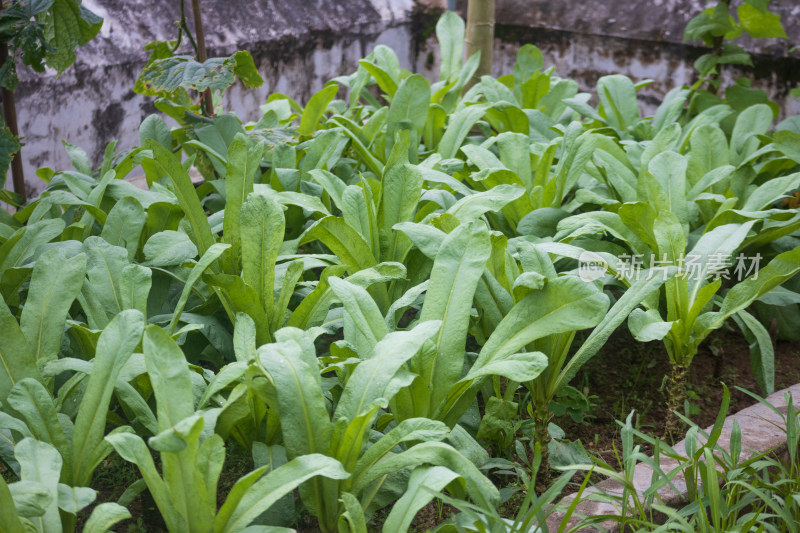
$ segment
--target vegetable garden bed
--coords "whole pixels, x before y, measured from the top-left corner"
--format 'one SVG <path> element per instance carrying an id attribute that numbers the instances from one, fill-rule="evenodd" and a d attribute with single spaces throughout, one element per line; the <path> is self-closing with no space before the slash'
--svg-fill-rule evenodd
<path id="1" fill-rule="evenodd" d="M 48 188 L 12 213 L 0 210 L 0 456 L 0 530 L 105 532 L 111 527 L 170 532 L 339 531 L 536 531 L 564 491 L 583 497 L 588 483 L 629 471 L 690 431 L 683 471 L 713 481 L 722 467 L 722 492 L 694 489 L 687 507 L 670 515 L 671 525 L 687 532 L 766 524 L 770 531 L 788 530 L 800 520 L 797 412 L 786 412 L 787 461 L 716 459 L 714 445 L 696 446 L 697 425 L 715 417 L 715 435 L 731 404 L 730 384 L 767 394 L 798 381 L 797 326 L 800 322 L 800 213 L 791 196 L 800 188 L 800 119 L 780 121 L 762 92 L 736 89 L 717 96 L 712 72 L 694 87 L 671 90 L 652 118 L 639 115 L 635 82 L 617 74 L 598 79 L 596 99 L 546 68 L 540 50 L 524 45 L 511 75 L 474 79 L 480 57 L 462 58 L 464 21 L 447 12 L 436 27 L 443 54 L 440 80 L 433 83 L 401 68 L 393 51 L 379 45 L 352 74 L 330 82 L 303 107 L 286 95 L 272 94 L 255 123 L 220 112 L 212 95 L 242 76 L 251 84 L 261 79 L 244 53 L 203 63 L 156 46 L 138 88 L 159 97 L 155 106 L 179 125 L 171 128 L 160 114 L 148 117 L 140 127 L 141 146 L 119 153 L 112 141 L 98 169 L 78 147 L 67 145 L 75 170 L 39 172 Z M 646 532 L 660 527 L 638 506 L 629 518 Z M 141 167 L 147 190 L 123 179 Z"/>

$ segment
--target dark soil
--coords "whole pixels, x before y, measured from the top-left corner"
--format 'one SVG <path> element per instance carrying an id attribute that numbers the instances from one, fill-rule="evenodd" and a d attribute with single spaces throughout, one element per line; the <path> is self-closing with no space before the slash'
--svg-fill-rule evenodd
<path id="1" fill-rule="evenodd" d="M 572 384 L 583 389 L 584 394 L 597 396 L 592 415 L 586 423 L 578 424 L 566 417 L 555 420 L 565 431 L 568 439 L 580 439 L 588 451 L 596 451 L 608 464 L 616 466 L 613 449 L 621 450 L 618 420 L 624 420 L 632 410 L 634 427 L 654 436 L 665 438 L 663 424 L 666 418 L 666 392 L 664 388 L 664 377 L 668 375 L 670 368 L 666 352 L 661 342 L 639 343 L 632 338 L 627 330 L 620 329 L 609 340 L 603 351 L 588 363 Z M 702 428 L 712 425 L 719 411 L 723 396 L 723 383 L 729 388 L 731 395 L 729 415 L 756 403 L 754 399 L 735 388 L 740 387 L 756 394 L 761 393 L 751 370 L 748 344 L 738 330 L 723 328 L 714 333 L 702 344 L 689 369 L 688 400 L 689 418 Z M 775 391 L 780 390 L 800 382 L 800 342 L 776 341 L 775 346 Z"/>

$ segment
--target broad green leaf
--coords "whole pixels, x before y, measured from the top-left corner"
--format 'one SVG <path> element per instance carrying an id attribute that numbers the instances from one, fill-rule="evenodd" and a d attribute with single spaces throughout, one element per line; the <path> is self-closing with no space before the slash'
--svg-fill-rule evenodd
<path id="1" fill-rule="evenodd" d="M 412 150 L 415 157 L 416 147 L 426 122 L 430 98 L 430 84 L 424 77 L 418 74 L 414 74 L 403 80 L 392 98 L 387 117 L 386 144 L 386 152 L 389 153 L 394 145 L 396 133 L 400 130 L 411 130 L 412 134 Z"/>
<path id="2" fill-rule="evenodd" d="M 59 508 L 64 511 L 71 514 L 76 514 L 87 506 L 94 502 L 97 496 L 97 492 L 89 487 L 72 487 L 59 482 L 57 489 L 58 493 L 58 499 L 57 503 Z"/>
<path id="3" fill-rule="evenodd" d="M 737 7 L 737 14 L 740 22 L 744 30 L 753 38 L 788 38 L 781 22 L 781 16 L 766 9 L 761 10 L 751 4 L 743 3 Z"/>
<path id="4" fill-rule="evenodd" d="M 423 183 L 423 176 L 415 166 L 407 164 L 391 166 L 386 172 L 382 181 L 381 206 L 378 215 L 378 224 L 381 247 L 381 260 L 402 261 L 404 257 L 400 257 L 401 241 L 405 237 L 392 229 L 395 224 L 413 220 L 419 201 Z"/>
<path id="5" fill-rule="evenodd" d="M 56 247 L 43 253 L 36 262 L 31 279 L 28 298 L 23 309 L 20 324 L 21 330 L 27 340 L 34 358 L 39 365 L 58 357 L 64 326 L 70 307 L 80 291 L 85 279 L 86 267 L 86 255 L 79 254 L 68 260 L 64 252 Z"/>
<path id="6" fill-rule="evenodd" d="M 210 265 L 220 257 L 230 246 L 229 244 L 216 243 L 207 250 L 193 268 L 187 279 L 177 304 L 173 313 L 173 317 L 168 327 L 168 331 L 170 334 L 174 332 L 179 319 L 188 300 L 192 287 Z"/>
<path id="7" fill-rule="evenodd" d="M 113 526 L 122 521 L 131 518 L 131 513 L 124 507 L 116 503 L 110 502 L 100 504 L 92 510 L 92 512 L 84 526 L 83 533 L 104 533 L 110 530 Z"/>
<path id="8" fill-rule="evenodd" d="M 97 448 L 102 445 L 105 433 L 106 419 L 109 404 L 118 376 L 128 359 L 141 341 L 144 328 L 144 317 L 141 312 L 134 310 L 126 310 L 116 315 L 106 327 L 99 338 L 91 372 L 75 422 L 72 440 L 72 469 L 70 482 L 72 486 L 85 486 L 89 484 L 96 465 L 105 457 L 97 455 Z"/>
<path id="9" fill-rule="evenodd" d="M 445 487 L 459 477 L 454 471 L 442 466 L 428 466 L 414 469 L 410 476 L 407 488 L 403 495 L 393 506 L 383 525 L 383 532 L 407 531 L 418 511 L 432 500 L 438 492 L 442 491 Z"/>
<path id="10" fill-rule="evenodd" d="M 327 280 L 336 297 L 343 303 L 346 312 L 345 323 L 345 338 L 355 346 L 357 353 L 364 355 L 369 354 L 377 343 L 386 335 L 388 331 L 379 308 L 367 291 L 363 288 L 335 277 L 331 277 Z M 350 327 L 354 328 L 351 336 Z"/>
<path id="11" fill-rule="evenodd" d="M 255 289 L 260 304 L 267 314 L 268 321 L 273 311 L 273 296 L 275 273 L 275 264 L 284 236 L 285 223 L 282 209 L 279 205 L 263 195 L 253 194 L 247 198 L 241 209 L 240 227 L 243 271 L 243 278 L 246 283 Z"/>
<path id="12" fill-rule="evenodd" d="M 657 310 L 652 309 L 645 311 L 641 309 L 634 309 L 629 316 L 628 321 L 628 326 L 634 338 L 641 342 L 646 342 L 663 339 L 669 332 L 673 323 L 663 321 Z"/>
<path id="13" fill-rule="evenodd" d="M 226 159 L 226 167 L 225 190 L 226 194 L 225 215 L 223 222 L 223 236 L 224 242 L 234 245 L 240 241 L 240 215 L 242 206 L 248 196 L 253 190 L 254 179 L 259 170 L 262 156 L 266 145 L 262 142 L 250 149 L 247 137 L 243 134 L 237 133 L 228 148 Z"/>
<path id="14" fill-rule="evenodd" d="M 221 508 L 214 523 L 214 533 L 236 533 L 243 530 L 258 516 L 286 494 L 290 492 L 306 481 L 316 476 L 332 479 L 345 479 L 350 476 L 335 459 L 319 454 L 307 454 L 296 458 L 266 475 L 254 483 L 251 479 L 241 477 L 230 493 L 239 492 L 237 500 L 228 499 Z M 242 494 L 236 487 L 245 480 L 251 484 Z"/>
<path id="15" fill-rule="evenodd" d="M 192 235 L 200 255 L 204 254 L 215 242 L 209 223 L 191 180 L 187 172 L 176 157 L 168 150 L 155 141 L 148 140 L 145 147 L 153 151 L 154 163 L 161 173 L 169 177 L 173 186 L 173 192 L 177 197 L 192 231 Z"/>
<path id="16" fill-rule="evenodd" d="M 147 305 L 149 294 L 152 284 L 152 272 L 149 268 L 136 264 L 132 264 L 123 268 L 119 281 L 120 298 L 121 304 L 123 309 L 136 309 L 145 314 L 147 309 Z"/>
<path id="17" fill-rule="evenodd" d="M 164 330 L 155 325 L 150 325 L 145 329 L 142 343 L 144 352 L 144 359 L 156 399 L 158 426 L 159 431 L 164 431 L 195 413 L 192 386 L 187 363 L 185 357 L 177 345 Z"/>
<path id="18" fill-rule="evenodd" d="M 43 24 L 42 32 L 49 46 L 45 54 L 45 62 L 60 74 L 70 66 L 76 59 L 75 52 L 76 48 L 85 44 L 96 36 L 102 25 L 103 19 L 79 3 L 71 0 L 55 0 L 48 11 L 37 15 L 37 20 Z"/>
<path id="19" fill-rule="evenodd" d="M 145 212 L 141 204 L 134 197 L 126 197 L 115 203 L 109 213 L 100 236 L 111 245 L 123 247 L 128 251 L 128 259 L 132 261 L 137 251 L 140 236 L 146 220 Z"/>
<path id="20" fill-rule="evenodd" d="M 478 368 L 473 367 L 461 381 L 471 381 L 483 377 L 496 375 L 506 377 L 507 379 L 519 382 L 526 381 L 531 381 L 541 374 L 548 367 L 548 360 L 546 355 L 540 352 L 524 352 L 518 353 L 501 355 L 494 357 L 487 363 L 482 365 Z"/>
<path id="21" fill-rule="evenodd" d="M 455 157 L 462 143 L 474 125 L 485 113 L 487 108 L 482 105 L 474 105 L 465 107 L 449 116 L 449 122 L 444 134 L 439 144 L 438 152 L 444 160 Z"/>
<path id="22" fill-rule="evenodd" d="M 281 427 L 288 456 L 293 458 L 327 449 L 331 428 L 329 416 L 318 380 L 318 368 L 311 368 L 303 359 L 301 346 L 294 341 L 263 345 L 258 351 L 258 356 L 263 366 L 271 377 L 276 389 L 281 416 Z"/>
<path id="23" fill-rule="evenodd" d="M 464 20 L 453 11 L 447 11 L 438 20 L 436 26 L 436 35 L 439 42 L 441 56 L 440 73 L 440 80 L 447 82 L 452 81 L 458 74 L 461 68 L 465 27 Z"/>
<path id="24" fill-rule="evenodd" d="M 353 491 L 357 493 L 375 480 L 389 474 L 410 466 L 416 466 L 425 464 L 445 467 L 464 478 L 467 492 L 473 500 L 480 504 L 491 508 L 499 504 L 499 493 L 492 483 L 465 457 L 449 445 L 438 442 L 423 442 L 404 452 L 385 457 L 374 464 L 373 467 L 359 475 L 353 481 Z"/>
<path id="25" fill-rule="evenodd" d="M 62 466 L 62 460 L 57 450 L 50 444 L 29 438 L 25 438 L 15 446 L 15 456 L 20 465 L 20 477 L 22 481 L 35 481 L 42 485 L 48 492 L 51 498 L 51 502 L 42 516 L 35 519 L 41 533 L 62 533 L 62 523 L 58 509 L 58 482 Z"/>
<path id="26" fill-rule="evenodd" d="M 342 419 L 351 420 L 361 415 L 370 408 L 374 401 L 383 396 L 389 383 L 401 366 L 418 352 L 424 342 L 433 336 L 441 325 L 440 321 L 435 320 L 420 323 L 413 330 L 389 333 L 375 345 L 369 358 L 359 363 L 348 380 L 334 414 L 334 420 Z"/>
<path id="27" fill-rule="evenodd" d="M 327 246 L 341 261 L 347 268 L 350 274 L 373 266 L 377 263 L 368 245 L 360 235 L 339 217 L 324 217 L 308 230 L 301 241 L 302 243 L 317 239 Z"/>
<path id="28" fill-rule="evenodd" d="M 299 136 L 311 136 L 315 131 L 328 106 L 338 92 L 338 86 L 335 84 L 330 84 L 315 94 L 311 97 L 302 114 L 298 131 Z"/>
<path id="29" fill-rule="evenodd" d="M 517 185 L 506 184 L 502 184 L 494 187 L 487 191 L 474 194 L 461 199 L 447 211 L 459 219 L 463 224 L 475 220 L 488 212 L 497 212 L 510 203 L 524 194 L 525 189 Z"/>
<path id="30" fill-rule="evenodd" d="M 429 392 L 429 414 L 433 414 L 444 402 L 449 385 L 457 381 L 462 372 L 466 338 L 473 298 L 478 281 L 482 275 L 491 251 L 491 245 L 487 228 L 483 222 L 473 222 L 458 227 L 446 237 L 436 257 L 431 274 L 429 286 L 420 316 L 421 321 L 442 320 L 442 327 L 433 340 L 435 351 L 434 357 L 421 368 L 420 380 Z"/>
<path id="31" fill-rule="evenodd" d="M 568 383 L 576 375 L 583 365 L 601 349 L 609 337 L 616 329 L 630 314 L 636 308 L 652 293 L 665 283 L 664 276 L 656 274 L 652 276 L 646 276 L 634 282 L 607 312 L 600 323 L 596 326 L 577 351 L 569 360 L 559 374 L 552 391 L 557 391 Z M 675 274 L 674 268 L 667 271 L 667 279 Z"/>
<path id="32" fill-rule="evenodd" d="M 727 317 L 746 309 L 755 300 L 777 287 L 800 271 L 800 246 L 792 250 L 782 253 L 773 258 L 768 265 L 736 285 L 728 291 L 724 298 L 719 311 L 705 313 L 699 316 L 694 329 L 696 335 L 700 334 L 703 339 L 709 331 L 720 328 Z"/>
<path id="33" fill-rule="evenodd" d="M 584 282 L 577 277 L 563 276 L 547 282 L 542 290 L 531 292 L 512 308 L 486 342 L 473 366 L 475 372 L 496 357 L 503 357 L 517 352 L 532 341 L 556 333 L 585 329 L 597 325 L 606 314 L 609 304 L 608 298 L 591 284 Z"/>
<path id="34" fill-rule="evenodd" d="M 32 256 L 38 247 L 50 241 L 62 233 L 65 227 L 63 220 L 59 219 L 48 219 L 39 221 L 19 229 L 0 247 L 0 275 L 10 268 L 22 265 L 26 259 Z"/>
<path id="35" fill-rule="evenodd" d="M 11 313 L 4 300 L 0 297 L 0 329 L 3 333 L 3 341 L 0 345 L 0 402 L 5 403 L 7 397 L 13 386 L 23 378 L 32 378 L 38 381 L 42 380 L 35 358 L 27 341 L 15 318 Z"/>
<path id="36" fill-rule="evenodd" d="M 600 78 L 597 83 L 597 91 L 601 106 L 609 125 L 621 132 L 626 133 L 640 118 L 636 93 L 633 82 L 627 77 L 622 75 L 608 75 Z"/>
<path id="37" fill-rule="evenodd" d="M 153 235 L 148 239 L 143 248 L 143 252 L 146 260 L 145 264 L 149 266 L 160 267 L 175 266 L 180 265 L 194 259 L 198 252 L 196 247 L 189 237 L 184 233 L 176 231 L 166 230 Z"/>

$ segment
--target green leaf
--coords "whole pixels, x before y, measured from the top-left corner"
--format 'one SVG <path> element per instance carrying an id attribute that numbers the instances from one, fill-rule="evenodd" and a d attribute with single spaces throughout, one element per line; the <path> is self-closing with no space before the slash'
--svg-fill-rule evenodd
<path id="1" fill-rule="evenodd" d="M 442 320 L 442 327 L 433 340 L 436 355 L 419 370 L 421 382 L 429 392 L 429 415 L 434 414 L 444 402 L 450 385 L 459 379 L 463 368 L 466 337 L 474 295 L 478 281 L 482 275 L 491 251 L 491 246 L 488 230 L 483 222 L 472 222 L 458 227 L 446 237 L 435 259 L 428 289 L 420 316 L 421 321 Z"/>
<path id="2" fill-rule="evenodd" d="M 220 509 L 214 523 L 214 533 L 236 533 L 242 531 L 259 515 L 281 498 L 306 481 L 316 476 L 332 479 L 346 479 L 350 476 L 335 459 L 319 454 L 308 454 L 296 458 L 285 464 L 253 483 L 254 478 L 241 478 L 231 490 L 231 495 L 236 495 L 237 499 L 229 497 Z M 239 484 L 252 483 L 242 493 Z"/>
<path id="3" fill-rule="evenodd" d="M 302 113 L 300 123 L 298 127 L 298 134 L 302 137 L 313 135 L 330 102 L 334 99 L 338 91 L 338 86 L 335 84 L 330 84 L 312 96 Z"/>
<path id="4" fill-rule="evenodd" d="M 60 219 L 42 220 L 16 230 L 14 234 L 0 246 L 0 277 L 7 269 L 23 265 L 25 260 L 32 256 L 39 246 L 52 240 L 62 233 L 65 227 L 64 221 Z"/>
<path id="5" fill-rule="evenodd" d="M 499 504 L 500 498 L 499 493 L 495 487 L 478 469 L 473 463 L 449 445 L 438 442 L 423 442 L 402 453 L 386 456 L 364 472 L 353 479 L 353 491 L 357 493 L 375 480 L 389 474 L 410 466 L 416 466 L 424 464 L 445 467 L 461 476 L 465 481 L 467 492 L 478 504 L 492 508 Z"/>
<path id="6" fill-rule="evenodd" d="M 142 439 L 134 434 L 126 433 L 118 433 L 105 436 L 105 440 L 111 444 L 116 452 L 126 461 L 136 464 L 169 530 L 180 531 L 187 531 L 188 527 L 183 517 L 176 511 L 166 484 L 159 474 L 156 468 L 150 452 Z"/>
<path id="7" fill-rule="evenodd" d="M 438 492 L 442 491 L 450 483 L 459 478 L 459 475 L 448 468 L 441 466 L 429 466 L 415 468 L 409 479 L 407 488 L 401 497 L 393 506 L 383 526 L 383 532 L 407 531 L 418 511 L 432 500 Z"/>
<path id="8" fill-rule="evenodd" d="M 131 518 L 130 512 L 124 507 L 116 503 L 110 502 L 100 504 L 92 510 L 92 512 L 84 526 L 83 533 L 104 533 L 110 530 L 116 524 L 124 520 Z"/>
<path id="9" fill-rule="evenodd" d="M 191 180 L 187 172 L 176 157 L 168 150 L 155 141 L 149 139 L 144 146 L 152 151 L 155 164 L 162 174 L 169 176 L 173 186 L 173 191 L 177 197 L 192 231 L 192 236 L 201 256 L 214 244 L 215 240 L 209 223 Z"/>
<path id="10" fill-rule="evenodd" d="M 345 321 L 345 340 L 352 343 L 355 347 L 357 352 L 363 356 L 370 353 L 376 344 L 386 335 L 388 331 L 379 308 L 366 289 L 335 277 L 329 277 L 328 281 L 332 290 L 343 304 L 346 312 Z"/>
<path id="11" fill-rule="evenodd" d="M 447 159 L 455 157 L 464 140 L 477 121 L 485 114 L 487 107 L 482 105 L 472 105 L 463 108 L 449 116 L 449 123 L 441 140 L 437 151 L 443 159 Z"/>
<path id="12" fill-rule="evenodd" d="M 202 63 L 187 55 L 170 56 L 152 60 L 147 64 L 137 80 L 137 92 L 149 96 L 176 98 L 180 89 L 202 92 L 208 89 L 223 92 L 235 82 L 235 76 L 239 76 L 247 87 L 259 87 L 263 82 L 248 51 L 240 51 L 232 56 L 210 58 Z"/>
<path id="13" fill-rule="evenodd" d="M 375 401 L 382 397 L 392 400 L 384 396 L 390 382 L 401 366 L 418 352 L 424 343 L 435 334 L 441 325 L 440 321 L 434 320 L 420 323 L 410 331 L 394 332 L 388 334 L 376 344 L 367 359 L 359 363 L 348 380 L 334 414 L 334 419 L 352 420 L 370 409 Z"/>
<path id="14" fill-rule="evenodd" d="M 28 342 L 33 356 L 39 365 L 58 357 L 64 326 L 70 307 L 80 291 L 85 279 L 86 267 L 86 255 L 81 253 L 68 260 L 65 252 L 58 248 L 51 248 L 40 255 L 34 267 L 27 301 L 23 309 L 20 324 L 21 330 Z"/>
<path id="15" fill-rule="evenodd" d="M 733 315 L 749 344 L 751 368 L 763 394 L 768 395 L 774 393 L 774 376 L 775 372 L 773 340 L 764 326 L 752 315 L 744 310 Z"/>
<path id="16" fill-rule="evenodd" d="M 646 342 L 663 339 L 671 329 L 673 322 L 668 322 L 662 321 L 661 316 L 657 310 L 652 309 L 645 311 L 641 309 L 634 309 L 631 313 L 628 320 L 628 326 L 635 339 L 641 342 Z"/>
<path id="17" fill-rule="evenodd" d="M 758 38 L 789 38 L 782 25 L 780 15 L 771 12 L 766 9 L 761 10 L 749 3 L 741 3 L 737 9 L 737 13 L 739 21 L 744 29 L 751 37 Z"/>
<path id="18" fill-rule="evenodd" d="M 166 149 L 172 150 L 172 133 L 169 127 L 161 116 L 154 114 L 147 116 L 142 122 L 139 128 L 140 145 L 144 145 L 149 138 L 156 141 Z"/>
<path id="19" fill-rule="evenodd" d="M 464 20 L 453 11 L 447 11 L 438 20 L 436 26 L 436 35 L 439 42 L 441 58 L 440 71 L 440 80 L 447 82 L 454 81 L 460 70 L 462 62 L 463 47 L 465 28 Z"/>
<path id="20" fill-rule="evenodd" d="M 186 234 L 177 231 L 167 230 L 158 233 L 150 237 L 143 247 L 143 251 L 147 265 L 157 267 L 177 266 L 187 262 L 195 258 L 198 252 L 194 244 Z"/>
<path id="21" fill-rule="evenodd" d="M 170 334 L 174 332 L 181 315 L 188 299 L 193 286 L 203 273 L 215 261 L 231 246 L 228 244 L 216 243 L 207 250 L 193 268 L 187 279 L 178 301 L 173 312 L 173 317 L 169 325 L 168 330 Z"/>
<path id="22" fill-rule="evenodd" d="M 58 508 L 58 480 L 60 476 L 62 461 L 58 451 L 50 444 L 29 438 L 25 438 L 18 443 L 15 448 L 15 456 L 20 465 L 20 477 L 22 481 L 34 481 L 38 483 L 49 493 L 51 500 L 43 516 L 36 519 L 44 533 L 62 531 L 62 524 Z"/>
<path id="23" fill-rule="evenodd" d="M 0 402 L 5 402 L 8 395 L 14 385 L 23 378 L 31 378 L 41 381 L 42 379 L 37 366 L 36 361 L 26 339 L 15 318 L 11 313 L 4 300 L 0 297 L 0 329 L 3 333 L 4 340 L 0 345 Z"/>
<path id="24" fill-rule="evenodd" d="M 260 75 L 251 55 L 249 51 L 243 50 L 234 53 L 232 57 L 234 62 L 233 72 L 242 82 L 246 88 L 255 88 L 263 86 L 263 79 Z"/>
<path id="25" fill-rule="evenodd" d="M 53 68 L 60 74 L 70 66 L 76 59 L 75 52 L 76 48 L 85 44 L 95 37 L 101 28 L 103 20 L 80 3 L 73 0 L 55 0 L 49 11 L 36 15 L 37 21 L 44 23 L 42 31 L 51 49 L 46 52 L 45 57 L 47 65 Z"/>
<path id="26" fill-rule="evenodd" d="M 238 132 L 229 145 L 226 160 L 225 193 L 226 191 L 225 214 L 223 221 L 223 240 L 237 249 L 236 244 L 240 243 L 240 217 L 242 206 L 250 193 L 252 192 L 256 174 L 259 173 L 262 156 L 265 148 L 265 143 L 261 142 L 250 150 L 247 136 Z M 233 253 L 228 273 L 233 273 L 238 267 L 237 254 Z"/>
<path id="27" fill-rule="evenodd" d="M 0 516 L 0 527 L 4 532 L 13 533 L 25 533 L 26 529 L 20 519 L 14 500 L 7 484 L 4 478 L 0 477 L 0 506 L 4 511 Z M 48 495 L 44 489 L 41 494 L 46 499 Z"/>
<path id="28" fill-rule="evenodd" d="M 610 126 L 621 132 L 627 133 L 629 128 L 633 126 L 640 118 L 635 88 L 633 83 L 628 77 L 621 75 L 602 76 L 597 83 L 597 91 L 601 109 Z"/>
<path id="29" fill-rule="evenodd" d="M 360 502 L 355 496 L 348 492 L 344 492 L 341 496 L 340 501 L 344 507 L 344 511 L 340 513 L 338 520 L 338 527 L 340 532 L 359 533 L 366 533 L 368 532 L 364 510 Z"/>
<path id="30" fill-rule="evenodd" d="M 64 511 L 71 514 L 76 514 L 87 506 L 94 502 L 97 496 L 97 492 L 89 487 L 71 487 L 60 482 L 57 487 L 58 495 L 58 507 Z"/>
<path id="31" fill-rule="evenodd" d="M 608 298 L 593 285 L 571 276 L 564 276 L 549 281 L 542 290 L 529 293 L 506 315 L 489 338 L 480 353 L 471 372 L 475 372 L 495 358 L 509 355 L 517 352 L 532 341 L 556 333 L 580 330 L 597 325 L 606 314 L 609 304 Z"/>
<path id="32" fill-rule="evenodd" d="M 21 147 L 20 143 L 3 121 L 0 125 L 0 177 L 0 190 L 5 186 L 6 178 L 12 160 L 15 153 L 19 151 Z"/>
<path id="33" fill-rule="evenodd" d="M 401 244 L 405 237 L 393 230 L 395 224 L 412 220 L 417 209 L 424 179 L 415 166 L 406 164 L 392 166 L 385 173 L 382 183 L 380 210 L 378 216 L 378 224 L 381 248 L 380 252 L 382 260 L 403 261 Z"/>
<path id="34" fill-rule="evenodd" d="M 144 330 L 143 347 L 145 364 L 149 375 L 156 401 L 157 410 L 158 428 L 160 432 L 166 430 L 195 413 L 192 386 L 187 362 L 182 352 L 175 342 L 164 330 L 155 325 L 150 325 Z"/>
<path id="35" fill-rule="evenodd" d="M 321 219 L 307 231 L 301 240 L 301 244 L 317 239 L 327 246 L 341 261 L 347 268 L 350 274 L 376 265 L 377 263 L 368 245 L 360 235 L 341 218 L 330 216 Z"/>
<path id="36" fill-rule="evenodd" d="M 128 260 L 133 260 L 138 248 L 139 238 L 146 221 L 145 211 L 139 201 L 132 197 L 126 196 L 115 204 L 109 212 L 100 237 L 113 246 L 123 247 L 128 251 Z"/>
<path id="37" fill-rule="evenodd" d="M 664 276 L 658 275 L 646 276 L 632 284 L 604 316 L 602 320 L 585 340 L 577 351 L 566 364 L 559 374 L 553 388 L 554 393 L 567 384 L 578 372 L 583 365 L 601 349 L 609 337 L 616 329 L 630 314 L 636 308 L 652 293 L 661 287 L 665 282 Z M 668 272 L 667 278 L 675 275 L 675 269 Z"/>
<path id="38" fill-rule="evenodd" d="M 106 416 L 115 384 L 123 366 L 140 343 L 144 329 L 144 318 L 141 312 L 134 310 L 126 310 L 116 315 L 104 330 L 99 339 L 91 373 L 76 417 L 72 440 L 73 462 L 70 483 L 74 486 L 84 486 L 89 484 L 95 468 L 105 456 L 97 454 L 97 448 L 102 445 L 105 432 Z"/>
<path id="39" fill-rule="evenodd" d="M 281 429 L 288 456 L 293 458 L 306 454 L 324 451 L 329 443 L 331 431 L 331 423 L 318 380 L 319 376 L 316 365 L 312 368 L 304 361 L 302 353 L 303 348 L 296 342 L 289 341 L 262 346 L 257 353 L 263 366 L 271 377 L 276 389 L 281 416 Z"/>
<path id="40" fill-rule="evenodd" d="M 728 317 L 745 309 L 755 300 L 777 287 L 800 271 L 800 246 L 792 250 L 782 253 L 773 258 L 767 266 L 737 284 L 726 293 L 719 311 L 705 313 L 699 316 L 694 328 L 695 336 L 701 339 L 705 337 L 709 331 L 720 328 Z"/>
<path id="41" fill-rule="evenodd" d="M 276 260 L 284 238 L 285 224 L 282 207 L 267 197 L 259 194 L 250 194 L 241 209 L 240 227 L 243 274 L 243 281 L 255 289 L 259 301 L 269 320 L 273 312 L 273 296 Z"/>

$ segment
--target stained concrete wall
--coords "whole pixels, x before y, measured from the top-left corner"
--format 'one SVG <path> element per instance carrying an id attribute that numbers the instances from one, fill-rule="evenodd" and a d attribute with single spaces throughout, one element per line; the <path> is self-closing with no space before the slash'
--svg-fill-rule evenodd
<path id="1" fill-rule="evenodd" d="M 446 0 L 202 0 L 210 56 L 227 55 L 239 49 L 250 50 L 265 81 L 264 87 L 249 91 L 235 85 L 226 97 L 226 106 L 246 120 L 257 119 L 258 107 L 269 93 L 278 91 L 304 102 L 330 78 L 354 71 L 358 61 L 380 43 L 392 47 L 405 67 L 434 79 L 438 72 L 438 52 L 433 30 L 438 16 L 447 4 Z M 138 143 L 138 125 L 145 116 L 155 111 L 151 99 L 133 93 L 131 89 L 146 60 L 144 43 L 173 38 L 179 13 L 176 0 L 84 0 L 85 5 L 106 19 L 99 37 L 78 51 L 78 62 L 59 77 L 22 72 L 17 96 L 20 130 L 26 143 L 23 154 L 27 185 L 32 191 L 43 187 L 33 172 L 42 165 L 57 169 L 70 167 L 61 139 L 83 147 L 97 163 L 108 140 L 119 139 L 121 149 Z M 496 0 L 495 75 L 510 72 L 519 46 L 530 41 L 542 49 L 547 65 L 556 67 L 558 75 L 576 79 L 583 90 L 590 90 L 601 75 L 620 72 L 637 79 L 653 78 L 656 82 L 642 91 L 642 112 L 650 112 L 669 88 L 694 81 L 693 61 L 706 50 L 681 42 L 685 23 L 705 6 L 703 0 L 559 0 Z M 744 73 L 756 76 L 755 85 L 765 88 L 782 106 L 783 114 L 800 113 L 800 102 L 786 97 L 789 88 L 800 85 L 800 58 L 789 57 L 789 46 L 800 44 L 800 8 L 796 0 L 772 0 L 773 9 L 782 14 L 791 41 L 768 40 L 745 45 L 756 51 L 756 68 Z M 466 0 L 458 0 L 457 7 L 465 17 Z"/>

